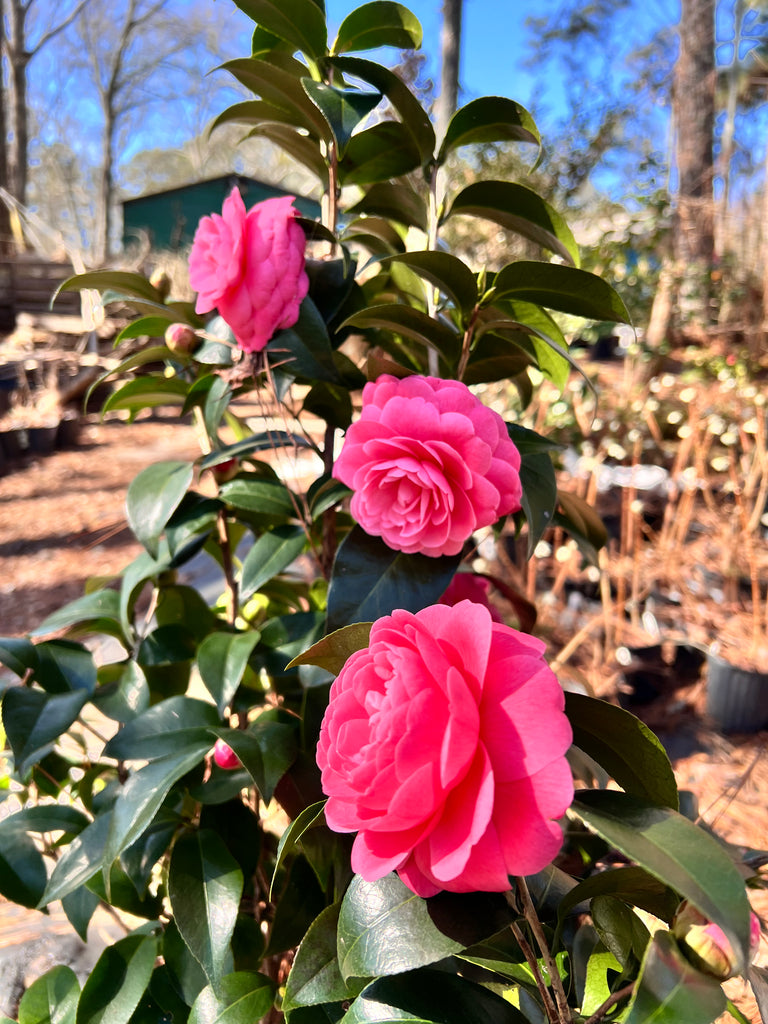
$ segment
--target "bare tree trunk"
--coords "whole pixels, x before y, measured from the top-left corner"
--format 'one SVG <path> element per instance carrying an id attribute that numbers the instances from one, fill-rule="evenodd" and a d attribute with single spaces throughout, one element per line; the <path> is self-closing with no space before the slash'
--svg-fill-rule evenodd
<path id="1" fill-rule="evenodd" d="M 0 188 L 12 193 L 7 147 L 8 131 L 7 108 L 8 96 L 0 74 Z M 10 212 L 5 202 L 0 199 L 0 256 L 10 253 L 12 248 Z M 0 55 L 4 50 L 5 24 L 4 20 L 5 12 L 4 0 L 0 0 Z"/>
<path id="2" fill-rule="evenodd" d="M 679 275 L 678 305 L 684 333 L 701 338 L 711 319 L 710 305 L 711 273 L 714 255 L 713 140 L 715 105 L 714 20 L 715 0 L 682 0 L 682 14 L 680 26 L 680 51 L 675 70 L 673 102 L 676 114 L 678 190 L 674 242 Z"/>
<path id="3" fill-rule="evenodd" d="M 448 124 L 458 105 L 463 0 L 443 0 L 443 20 L 441 36 L 441 85 L 436 107 L 436 131 L 438 139 L 442 139 L 447 129 Z"/>
<path id="4" fill-rule="evenodd" d="M 727 99 L 720 146 L 719 173 L 722 180 L 722 194 L 719 201 L 715 238 L 715 245 L 718 256 L 725 256 L 730 248 L 728 237 L 728 212 L 730 193 L 731 164 L 733 155 L 735 124 L 739 85 L 739 71 L 740 65 L 739 50 L 746 7 L 744 0 L 736 0 L 734 11 L 734 32 L 733 55 L 727 74 Z"/>

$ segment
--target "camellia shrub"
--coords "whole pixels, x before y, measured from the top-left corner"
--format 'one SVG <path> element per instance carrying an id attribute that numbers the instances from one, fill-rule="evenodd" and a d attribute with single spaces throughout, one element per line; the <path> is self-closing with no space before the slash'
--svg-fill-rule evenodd
<path id="1" fill-rule="evenodd" d="M 601 279 L 580 269 L 574 237 L 559 214 L 522 182 L 479 180 L 457 187 L 450 174 L 454 159 L 490 142 L 520 143 L 536 161 L 541 139 L 529 113 L 500 96 L 475 99 L 457 112 L 440 140 L 415 96 L 388 67 L 356 52 L 419 45 L 417 19 L 397 2 L 372 2 L 351 12 L 330 41 L 321 0 L 237 1 L 255 23 L 252 53 L 224 66 L 252 95 L 218 117 L 277 143 L 316 175 L 323 187 L 322 223 L 302 219 L 288 197 L 247 208 L 237 189 L 198 226 L 189 262 L 194 306 L 137 274 L 101 270 L 70 280 L 136 311 L 118 340 L 139 338 L 103 408 L 130 414 L 169 405 L 196 421 L 202 449 L 198 459 L 164 461 L 143 469 L 127 490 L 127 520 L 143 550 L 116 580 L 96 583 L 25 638 L 0 640 L 0 659 L 12 675 L 1 702 L 11 772 L 0 830 L 0 893 L 11 902 L 43 911 L 56 900 L 83 939 L 100 904 L 131 925 L 102 953 L 82 987 L 71 967 L 59 965 L 31 984 L 18 1005 L 19 1024 L 199 1024 L 417 1022 L 492 1024 L 615 1020 L 706 1024 L 728 1008 L 722 977 L 747 971 L 757 938 L 744 886 L 758 871 L 679 812 L 676 781 L 662 746 L 646 727 L 622 709 L 581 693 L 564 693 L 535 635 L 535 610 L 505 578 L 472 573 L 478 546 L 513 534 L 530 552 L 553 524 L 572 533 L 588 558 L 605 539 L 589 506 L 557 491 L 552 441 L 487 407 L 475 385 L 513 381 L 521 410 L 533 405 L 542 375 L 561 387 L 576 368 L 554 314 L 626 322 L 624 301 Z M 455 217 L 483 218 L 540 245 L 542 258 L 474 269 L 444 248 L 440 231 Z M 213 603 L 182 574 L 192 559 L 205 561 L 220 584 Z M 257 405 L 270 414 L 256 434 L 241 410 Z M 275 468 L 300 463 L 305 483 Z M 764 974 L 754 971 L 753 986 L 764 999 Z"/>

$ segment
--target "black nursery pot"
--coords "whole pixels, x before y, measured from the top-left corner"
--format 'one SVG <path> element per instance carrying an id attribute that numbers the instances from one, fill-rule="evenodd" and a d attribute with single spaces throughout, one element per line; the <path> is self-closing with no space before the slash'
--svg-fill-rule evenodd
<path id="1" fill-rule="evenodd" d="M 738 667 L 710 653 L 707 656 L 707 712 L 725 732 L 755 732 L 768 727 L 768 671 L 750 670 Z"/>

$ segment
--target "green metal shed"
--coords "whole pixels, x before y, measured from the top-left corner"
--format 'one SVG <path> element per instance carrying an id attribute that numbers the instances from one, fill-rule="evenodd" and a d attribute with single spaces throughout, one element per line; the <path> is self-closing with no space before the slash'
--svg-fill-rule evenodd
<path id="1" fill-rule="evenodd" d="M 280 188 L 239 174 L 230 174 L 122 201 L 123 215 L 123 245 L 128 246 L 144 235 L 148 237 L 153 250 L 179 250 L 191 244 L 197 224 L 203 216 L 221 212 L 223 201 L 237 185 L 247 208 L 265 199 L 292 194 Z M 320 218 L 320 204 L 308 197 L 296 196 L 295 204 L 303 216 L 313 219 Z"/>

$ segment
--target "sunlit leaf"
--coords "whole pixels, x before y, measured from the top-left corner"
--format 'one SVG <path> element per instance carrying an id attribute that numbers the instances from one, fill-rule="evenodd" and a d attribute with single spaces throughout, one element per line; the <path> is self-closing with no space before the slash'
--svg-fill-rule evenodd
<path id="1" fill-rule="evenodd" d="M 417 48 L 421 45 L 422 31 L 420 23 L 408 8 L 390 0 L 375 0 L 354 9 L 342 22 L 332 49 L 333 53 L 340 54 L 347 52 L 368 50 L 384 46 L 388 46 L 406 50 Z"/>

